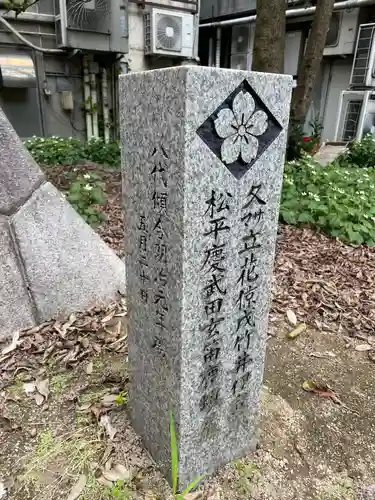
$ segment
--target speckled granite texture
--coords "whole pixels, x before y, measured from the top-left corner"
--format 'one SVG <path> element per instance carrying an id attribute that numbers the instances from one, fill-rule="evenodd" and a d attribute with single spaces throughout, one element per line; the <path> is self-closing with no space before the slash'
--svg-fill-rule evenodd
<path id="1" fill-rule="evenodd" d="M 85 310 L 94 305 L 105 304 L 118 298 L 118 291 L 125 293 L 125 275 L 124 264 L 115 254 L 83 220 L 52 184 L 45 182 L 43 173 L 25 149 L 0 107 L 0 286 L 0 335 L 11 335 L 15 331 L 58 316 L 64 317 L 72 312 Z"/>
<path id="2" fill-rule="evenodd" d="M 178 431 L 180 480 L 182 487 L 199 474 L 212 472 L 221 465 L 250 451 L 255 443 L 259 400 L 263 371 L 270 291 L 292 84 L 289 76 L 187 66 L 121 76 L 120 83 L 121 124 L 122 136 L 127 288 L 129 315 L 130 406 L 133 425 L 154 457 L 168 476 L 170 467 L 169 430 L 169 410 L 173 411 Z"/>

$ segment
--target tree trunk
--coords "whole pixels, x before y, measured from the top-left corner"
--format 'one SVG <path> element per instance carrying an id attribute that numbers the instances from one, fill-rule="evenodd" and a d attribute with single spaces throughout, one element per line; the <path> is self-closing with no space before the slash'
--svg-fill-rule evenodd
<path id="1" fill-rule="evenodd" d="M 329 29 L 335 0 L 317 0 L 316 5 L 316 9 L 309 36 L 307 41 L 306 48 L 298 73 L 297 86 L 293 92 L 291 112 L 291 116 L 295 123 L 303 124 L 310 106 L 312 99 L 313 90 L 322 59 L 327 36 Z"/>
<path id="2" fill-rule="evenodd" d="M 283 73 L 284 69 L 285 36 L 286 28 L 286 19 L 285 15 L 286 9 L 286 0 L 257 0 L 256 11 L 256 26 L 253 52 L 252 71 L 258 71 L 274 73 Z"/>

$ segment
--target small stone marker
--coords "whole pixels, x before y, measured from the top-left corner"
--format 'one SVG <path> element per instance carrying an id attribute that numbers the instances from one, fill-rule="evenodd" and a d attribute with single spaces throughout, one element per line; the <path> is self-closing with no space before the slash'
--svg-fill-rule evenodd
<path id="1" fill-rule="evenodd" d="M 130 403 L 132 423 L 148 449 L 166 473 L 170 476 L 169 411 L 173 410 L 179 445 L 179 474 L 182 488 L 198 475 L 212 472 L 218 467 L 249 452 L 254 446 L 264 363 L 269 302 L 292 84 L 290 76 L 187 66 L 132 74 L 121 77 L 121 129 L 122 133 L 127 289 L 129 317 L 129 335 Z"/>

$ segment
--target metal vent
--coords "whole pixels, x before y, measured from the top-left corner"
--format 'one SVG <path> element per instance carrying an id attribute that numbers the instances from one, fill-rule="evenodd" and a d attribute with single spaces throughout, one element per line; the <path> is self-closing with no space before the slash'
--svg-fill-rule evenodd
<path id="1" fill-rule="evenodd" d="M 110 33 L 110 0 L 66 0 L 67 10 L 67 25 L 68 29 L 75 30 L 106 34 L 106 33 Z"/>
<path id="2" fill-rule="evenodd" d="M 156 18 L 156 48 L 164 50 L 180 52 L 182 47 L 181 45 L 182 23 L 181 17 L 170 15 L 158 14 Z"/>
<path id="3" fill-rule="evenodd" d="M 361 100 L 352 100 L 347 103 L 346 113 L 345 117 L 343 135 L 342 140 L 346 142 L 354 140 L 356 136 L 358 125 L 360 115 L 363 101 Z"/>
<path id="4" fill-rule="evenodd" d="M 340 12 L 333 12 L 330 25 L 329 30 L 327 34 L 326 45 L 324 46 L 329 47 L 335 47 L 338 45 L 339 39 L 340 29 L 342 18 L 342 13 Z"/>
<path id="5" fill-rule="evenodd" d="M 371 53 L 374 36 L 375 25 L 371 24 L 372 25 L 363 25 L 359 27 L 359 30 L 353 66 L 350 84 L 353 86 L 366 86 L 367 75 L 371 64 Z"/>
<path id="6" fill-rule="evenodd" d="M 151 20 L 151 15 L 149 12 L 144 14 L 144 34 L 145 52 L 151 52 L 152 45 Z"/>

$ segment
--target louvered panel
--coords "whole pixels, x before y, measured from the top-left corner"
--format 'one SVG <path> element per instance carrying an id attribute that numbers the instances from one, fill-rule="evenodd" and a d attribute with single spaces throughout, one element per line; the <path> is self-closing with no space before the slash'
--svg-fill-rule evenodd
<path id="1" fill-rule="evenodd" d="M 351 87 L 363 87 L 367 86 L 369 72 L 372 72 L 372 65 L 371 56 L 373 45 L 375 28 L 375 24 L 371 24 L 367 25 L 361 25 L 359 28 L 357 43 L 354 59 L 350 83 Z"/>
<path id="2" fill-rule="evenodd" d="M 73 30 L 86 31 L 96 33 L 110 33 L 110 29 L 111 17 L 110 0 L 67 0 L 67 28 Z"/>

